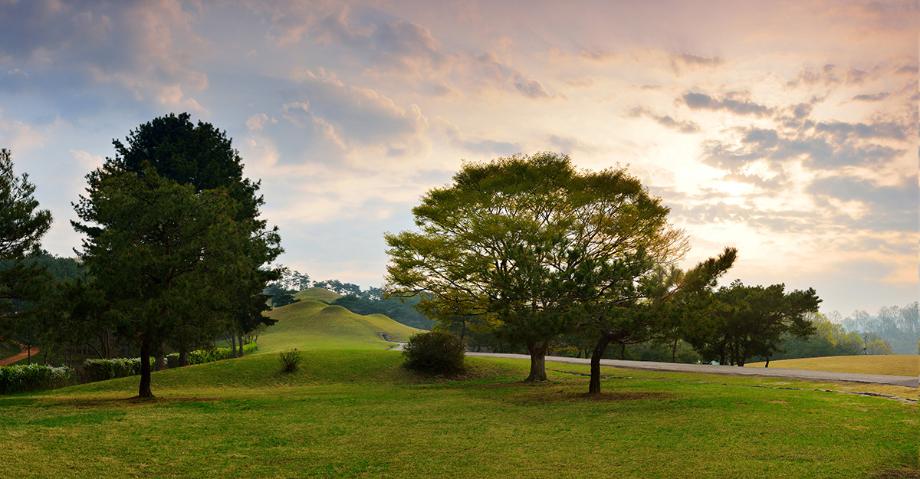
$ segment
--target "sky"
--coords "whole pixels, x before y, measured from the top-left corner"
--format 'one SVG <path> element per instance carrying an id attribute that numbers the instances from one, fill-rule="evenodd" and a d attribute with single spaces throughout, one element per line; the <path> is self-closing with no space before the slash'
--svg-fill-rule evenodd
<path id="1" fill-rule="evenodd" d="M 29 173 L 42 206 L 51 210 L 56 220 L 43 245 L 54 254 L 71 256 L 81 237 L 71 229 L 72 203 L 83 190 L 86 174 L 115 152 L 110 142 L 158 115 L 185 111 L 226 131 L 245 160 L 247 176 L 262 180 L 266 218 L 280 228 L 285 253 L 280 261 L 319 280 L 334 278 L 367 286 L 383 284 L 387 258 L 383 233 L 413 228 L 411 209 L 428 189 L 447 184 L 463 162 L 544 151 L 568 153 L 580 169 L 627 168 L 671 208 L 671 221 L 689 234 L 692 248 L 684 261 L 687 266 L 735 245 L 740 257 L 727 277 L 753 284 L 783 283 L 792 288 L 814 287 L 824 300 L 821 310 L 848 313 L 915 301 L 918 296 L 918 2 L 778 1 L 543 2 L 539 1 L 398 2 L 114 1 L 0 0 L 0 146 L 12 149 L 16 171 Z"/>

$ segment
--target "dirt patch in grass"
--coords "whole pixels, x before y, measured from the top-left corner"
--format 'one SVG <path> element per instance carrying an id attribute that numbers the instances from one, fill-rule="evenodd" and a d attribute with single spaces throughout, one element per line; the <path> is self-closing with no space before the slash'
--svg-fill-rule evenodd
<path id="1" fill-rule="evenodd" d="M 920 479 L 920 469 L 912 468 L 898 468 L 896 469 L 887 469 L 873 476 L 874 479 Z"/>
<path id="2" fill-rule="evenodd" d="M 569 389 L 544 390 L 531 394 L 517 394 L 507 399 L 519 404 L 524 405 L 570 402 L 609 402 L 655 400 L 669 399 L 674 397 L 673 394 L 661 392 L 637 391 L 617 391 L 603 392 L 599 394 L 590 394 Z"/>

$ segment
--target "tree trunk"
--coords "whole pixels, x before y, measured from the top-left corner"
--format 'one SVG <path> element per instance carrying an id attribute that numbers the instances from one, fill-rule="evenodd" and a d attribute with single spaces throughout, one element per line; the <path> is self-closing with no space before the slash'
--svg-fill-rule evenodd
<path id="1" fill-rule="evenodd" d="M 155 354 L 155 358 L 154 371 L 160 371 L 166 369 L 165 356 L 163 352 L 164 348 L 161 346 L 157 348 Z"/>
<path id="2" fill-rule="evenodd" d="M 672 344 L 672 363 L 676 363 L 676 354 L 679 338 L 675 338 Z"/>
<path id="3" fill-rule="evenodd" d="M 180 367 L 187 366 L 188 364 L 188 351 L 186 347 L 184 347 L 180 349 L 178 359 L 178 364 Z"/>
<path id="4" fill-rule="evenodd" d="M 529 377 L 528 375 L 526 382 L 539 382 L 546 381 L 547 379 L 545 368 L 545 357 L 547 346 L 545 343 L 535 343 L 527 346 L 531 360 Z"/>
<path id="5" fill-rule="evenodd" d="M 620 358 L 621 360 L 625 360 L 626 347 L 626 343 L 625 342 L 621 342 L 623 343 L 620 343 Z"/>
<path id="6" fill-rule="evenodd" d="M 151 364 L 150 366 L 151 350 L 150 341 L 146 336 L 141 341 L 140 362 L 141 374 L 138 397 L 143 398 L 154 398 L 151 389 Z"/>
<path id="7" fill-rule="evenodd" d="M 610 337 L 607 335 L 602 335 L 592 353 L 590 367 L 590 371 L 589 394 L 600 394 L 601 390 L 600 365 L 600 362 L 610 341 Z"/>
<path id="8" fill-rule="evenodd" d="M 767 368 L 769 367 L 770 359 L 770 357 L 767 357 L 765 364 L 765 366 L 763 367 Z"/>
<path id="9" fill-rule="evenodd" d="M 240 334 L 238 338 L 238 344 L 239 352 L 237 357 L 242 357 L 244 354 L 244 347 L 243 349 L 244 343 L 244 339 L 242 334 Z"/>
<path id="10" fill-rule="evenodd" d="M 231 347 L 233 356 L 236 356 L 237 354 L 236 338 L 236 334 L 231 332 L 230 336 L 231 342 Z"/>

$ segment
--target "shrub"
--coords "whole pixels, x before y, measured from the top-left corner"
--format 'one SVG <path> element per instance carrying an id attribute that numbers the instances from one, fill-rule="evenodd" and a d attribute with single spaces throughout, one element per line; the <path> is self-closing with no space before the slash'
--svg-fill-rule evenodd
<path id="1" fill-rule="evenodd" d="M 66 367 L 55 367 L 37 364 L 28 364 L 4 367 L 0 367 L 0 394 L 5 394 L 64 386 L 73 380 L 73 369 Z"/>
<path id="2" fill-rule="evenodd" d="M 297 370 L 302 359 L 300 353 L 296 348 L 291 350 L 282 352 L 279 354 L 279 358 L 282 368 L 282 372 L 291 373 Z"/>
<path id="3" fill-rule="evenodd" d="M 430 374 L 449 375 L 464 371 L 464 357 L 465 349 L 461 340 L 454 335 L 446 332 L 433 331 L 431 332 L 418 334 L 410 338 L 403 352 L 405 359 L 404 365 L 409 369 Z"/>
<path id="4" fill-rule="evenodd" d="M 114 358 L 110 359 L 88 359 L 83 362 L 83 375 L 84 381 L 91 382 L 130 376 L 140 374 L 140 358 Z M 151 368 L 156 361 L 151 357 Z"/>

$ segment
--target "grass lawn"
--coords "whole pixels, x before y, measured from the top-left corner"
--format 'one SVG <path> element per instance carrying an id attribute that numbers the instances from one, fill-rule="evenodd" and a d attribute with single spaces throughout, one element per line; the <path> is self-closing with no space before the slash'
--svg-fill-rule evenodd
<path id="1" fill-rule="evenodd" d="M 621 477 L 765 478 L 788 477 L 920 477 L 920 418 L 916 404 L 830 391 L 833 385 L 770 379 L 604 369 L 606 395 L 599 399 L 584 399 L 586 367 L 549 363 L 550 383 L 525 385 L 526 361 L 471 357 L 469 374 L 457 380 L 420 378 L 400 368 L 401 354 L 383 349 L 387 343 L 374 343 L 376 329 L 390 326 L 381 318 L 362 329 L 358 320 L 325 308 L 306 305 L 274 312 L 281 321 L 260 339 L 261 352 L 244 358 L 163 371 L 153 375 L 154 402 L 126 400 L 135 393 L 138 378 L 126 378 L 68 388 L 41 394 L 0 397 L 0 461 L 4 477 Z M 290 375 L 280 374 L 276 352 L 293 344 L 305 352 L 302 370 Z M 901 395 L 917 394 L 902 387 Z"/>
<path id="2" fill-rule="evenodd" d="M 295 299 L 318 301 L 327 303 L 331 303 L 342 296 L 339 294 L 323 288 L 307 288 L 295 294 Z"/>
<path id="3" fill-rule="evenodd" d="M 857 356 L 837 356 L 797 359 L 771 361 L 770 367 L 854 373 L 911 376 L 920 376 L 920 355 L 859 355 Z M 763 367 L 764 363 L 751 363 L 747 367 Z"/>

